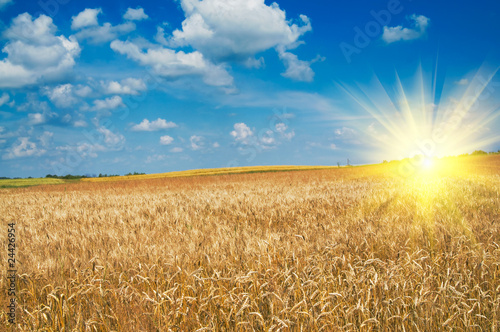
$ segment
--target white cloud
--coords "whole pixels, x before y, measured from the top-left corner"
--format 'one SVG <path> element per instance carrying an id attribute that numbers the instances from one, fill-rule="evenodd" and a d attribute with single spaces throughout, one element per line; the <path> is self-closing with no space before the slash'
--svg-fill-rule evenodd
<path id="1" fill-rule="evenodd" d="M 286 68 L 285 72 L 281 74 L 282 76 L 296 81 L 311 82 L 313 81 L 315 73 L 309 66 L 317 60 L 307 61 L 299 60 L 296 54 L 288 52 L 280 52 L 279 55 L 280 58 L 283 62 Z"/>
<path id="2" fill-rule="evenodd" d="M 339 148 L 335 145 L 337 144 L 332 143 L 331 145 L 330 143 L 330 149 L 335 150 L 336 150 Z"/>
<path id="3" fill-rule="evenodd" d="M 7 53 L 7 57 L 0 61 L 0 88 L 17 88 L 29 85 L 38 84 L 42 81 L 50 81 L 59 80 L 68 75 L 75 64 L 75 58 L 79 56 L 80 52 L 79 44 L 73 36 L 67 37 L 54 35 L 57 29 L 49 16 L 41 15 L 34 20 L 27 12 L 14 18 L 10 26 L 4 33 L 4 37 L 8 40 L 1 52 Z"/>
<path id="4" fill-rule="evenodd" d="M 56 150 L 61 151 L 70 151 L 75 152 L 83 158 L 89 157 L 91 158 L 95 158 L 98 156 L 97 152 L 104 152 L 108 150 L 107 148 L 102 145 L 97 143 L 93 144 L 87 143 L 79 143 L 78 145 L 72 146 L 69 145 L 56 147 Z"/>
<path id="5" fill-rule="evenodd" d="M 8 103 L 10 99 L 10 96 L 6 93 L 4 92 L 0 98 L 0 106 L 4 106 L 3 105 Z"/>
<path id="6" fill-rule="evenodd" d="M 13 1 L 11 0 L 0 0 L 0 10 L 4 9 L 7 6 L 13 3 Z"/>
<path id="7" fill-rule="evenodd" d="M 204 144 L 203 139 L 204 141 L 204 137 L 194 135 L 190 137 L 190 144 L 192 149 L 194 150 L 198 150 L 203 148 Z"/>
<path id="8" fill-rule="evenodd" d="M 87 125 L 88 125 L 86 121 L 82 120 L 78 120 L 73 123 L 74 128 L 75 127 L 78 128 L 83 127 L 87 127 Z"/>
<path id="9" fill-rule="evenodd" d="M 3 159 L 12 159 L 24 157 L 34 156 L 38 156 L 43 155 L 47 150 L 37 148 L 36 143 L 30 141 L 28 137 L 19 137 L 16 142 L 11 148 L 6 151 L 7 153 L 2 156 Z"/>
<path id="10" fill-rule="evenodd" d="M 282 123 L 279 123 L 275 125 L 275 128 L 278 133 L 284 133 L 287 129 L 288 128 L 286 124 Z"/>
<path id="11" fill-rule="evenodd" d="M 276 143 L 274 136 L 274 132 L 271 130 L 267 130 L 263 136 L 262 134 L 261 141 L 262 143 L 266 145 L 271 145 Z"/>
<path id="12" fill-rule="evenodd" d="M 102 13 L 102 12 L 101 8 L 92 9 L 88 8 L 81 12 L 77 15 L 72 17 L 72 20 L 71 29 L 75 30 L 80 29 L 86 27 L 98 25 L 98 20 L 97 18 L 98 14 Z"/>
<path id="13" fill-rule="evenodd" d="M 40 137 L 39 135 L 38 139 L 43 147 L 47 147 L 49 145 L 52 138 L 54 134 L 53 132 L 45 131 L 44 132 Z"/>
<path id="14" fill-rule="evenodd" d="M 293 129 L 291 132 L 285 133 L 282 134 L 285 139 L 290 140 L 295 136 L 295 132 Z"/>
<path id="15" fill-rule="evenodd" d="M 165 160 L 165 159 L 169 156 L 165 155 L 156 154 L 152 156 L 148 156 L 145 162 L 147 164 L 154 162 Z"/>
<path id="16" fill-rule="evenodd" d="M 467 85 L 469 84 L 469 80 L 467 78 L 463 78 L 455 82 L 455 84 L 460 85 Z"/>
<path id="17" fill-rule="evenodd" d="M 149 17 L 146 13 L 145 15 L 144 9 L 140 7 L 136 8 L 138 9 L 128 8 L 127 10 L 123 17 L 123 18 L 127 20 L 138 21 L 148 19 Z"/>
<path id="18" fill-rule="evenodd" d="M 78 88 L 73 92 L 78 96 L 83 98 L 87 97 L 91 94 L 92 90 L 89 86 L 84 86 L 80 85 L 76 87 Z"/>
<path id="19" fill-rule="evenodd" d="M 244 123 L 237 123 L 233 125 L 234 130 L 230 132 L 230 135 L 238 142 L 242 142 L 240 143 L 246 144 L 250 141 L 249 140 L 253 135 L 253 131 Z"/>
<path id="20" fill-rule="evenodd" d="M 160 144 L 163 145 L 167 145 L 171 144 L 174 140 L 175 139 L 167 135 L 160 137 Z"/>
<path id="21" fill-rule="evenodd" d="M 150 122 L 148 119 L 144 119 L 141 123 L 134 125 L 132 128 L 133 131 L 156 131 L 168 129 L 177 127 L 177 125 L 176 124 L 172 122 L 168 122 L 164 119 L 158 118 L 158 119 Z"/>
<path id="22" fill-rule="evenodd" d="M 213 148 L 219 148 L 220 146 L 221 145 L 217 142 L 214 142 L 212 145 Z"/>
<path id="23" fill-rule="evenodd" d="M 259 69 L 264 67 L 265 65 L 265 61 L 263 57 L 259 57 L 258 59 L 253 57 L 249 57 L 246 61 L 245 59 L 244 65 L 248 68 L 252 68 Z"/>
<path id="24" fill-rule="evenodd" d="M 123 35 L 135 30 L 137 26 L 132 22 L 127 22 L 113 26 L 111 23 L 107 22 L 101 25 L 99 24 L 97 16 L 103 11 L 100 8 L 92 9 L 87 8 L 76 16 L 72 16 L 72 24 L 71 28 L 74 30 L 80 30 L 74 36 L 79 40 L 88 40 L 90 43 L 97 44 L 111 41 L 119 36 Z"/>
<path id="25" fill-rule="evenodd" d="M 349 139 L 354 138 L 358 135 L 357 134 L 356 130 L 353 129 L 348 127 L 343 127 L 335 130 L 334 132 L 337 137 L 342 137 L 340 138 Z"/>
<path id="26" fill-rule="evenodd" d="M 159 47 L 148 48 L 145 52 L 136 44 L 128 41 L 124 42 L 115 39 L 111 44 L 111 48 L 116 52 L 122 54 L 144 66 L 151 66 L 157 75 L 170 78 L 177 78 L 192 75 L 201 76 L 204 82 L 209 85 L 216 86 L 231 86 L 233 83 L 233 78 L 226 70 L 223 65 L 216 65 L 206 59 L 200 52 L 196 51 L 190 53 L 186 53 L 182 51 L 177 52 L 171 49 Z"/>
<path id="27" fill-rule="evenodd" d="M 411 28 L 407 28 L 400 25 L 401 26 L 392 27 L 384 26 L 384 30 L 382 38 L 387 44 L 403 40 L 410 40 L 417 39 L 423 36 L 426 31 L 430 21 L 430 19 L 422 15 L 414 14 L 406 18 L 410 21 Z"/>
<path id="28" fill-rule="evenodd" d="M 104 127 L 101 127 L 97 128 L 98 133 L 99 132 L 104 136 L 103 139 L 105 144 L 109 147 L 114 148 L 118 148 L 122 146 L 124 144 L 125 140 L 124 136 L 119 133 L 114 133 L 110 130 Z"/>
<path id="29" fill-rule="evenodd" d="M 75 36 L 78 40 L 87 40 L 93 44 L 98 44 L 108 42 L 120 36 L 128 33 L 135 30 L 136 28 L 135 24 L 131 22 L 127 22 L 114 26 L 107 22 L 102 25 L 96 26 L 91 26 L 83 29 L 76 33 Z"/>
<path id="30" fill-rule="evenodd" d="M 59 85 L 55 87 L 51 90 L 47 88 L 45 92 L 53 104 L 60 108 L 66 108 L 70 107 L 76 103 L 77 99 L 73 95 L 73 86 L 70 84 L 62 84 L 64 85 Z"/>
<path id="31" fill-rule="evenodd" d="M 289 127 L 285 124 L 283 123 L 279 123 L 275 125 L 275 129 L 281 136 L 287 140 L 291 140 L 295 135 L 294 129 L 293 131 L 287 132 L 288 128 Z"/>
<path id="32" fill-rule="evenodd" d="M 168 40 L 168 45 L 173 47 L 190 45 L 205 55 L 213 59 L 237 58 L 244 60 L 260 52 L 279 46 L 290 48 L 296 47 L 298 39 L 304 34 L 312 29 L 309 19 L 304 15 L 300 15 L 300 25 L 291 23 L 286 17 L 286 13 L 280 9 L 277 2 L 267 6 L 263 0 L 207 0 L 203 1 L 193 0 L 181 0 L 181 5 L 186 17 L 182 24 L 182 30 L 175 30 Z"/>
<path id="33" fill-rule="evenodd" d="M 112 96 L 114 97 L 110 97 L 103 100 L 94 100 L 94 106 L 91 110 L 97 110 L 97 111 L 101 110 L 105 110 L 116 109 L 116 108 L 125 106 L 123 103 L 122 98 L 119 96 Z"/>
<path id="34" fill-rule="evenodd" d="M 183 149 L 179 147 L 175 147 L 171 149 L 170 148 L 170 152 L 174 153 L 178 153 L 183 152 Z"/>
<path id="35" fill-rule="evenodd" d="M 146 90 L 146 85 L 142 79 L 127 78 L 119 82 L 115 81 L 111 81 L 106 83 L 101 81 L 105 93 L 112 94 L 138 95 L 140 91 Z"/>
<path id="36" fill-rule="evenodd" d="M 52 112 L 48 111 L 44 111 L 43 113 L 32 113 L 28 114 L 28 124 L 31 125 L 38 125 L 43 124 L 47 122 L 51 119 L 57 117 L 57 113 Z"/>

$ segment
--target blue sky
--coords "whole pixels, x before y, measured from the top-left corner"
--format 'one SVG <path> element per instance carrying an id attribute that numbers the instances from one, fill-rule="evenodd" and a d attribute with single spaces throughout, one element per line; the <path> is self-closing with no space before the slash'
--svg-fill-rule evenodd
<path id="1" fill-rule="evenodd" d="M 44 0 L 38 1 L 0 0 L 0 176 L 44 176 L 48 174 L 122 174 L 135 171 L 150 173 L 201 168 L 260 165 L 328 165 L 345 164 L 349 157 L 352 164 L 370 163 L 422 154 L 440 156 L 473 151 L 477 149 L 498 150 L 500 90 L 500 3 L 493 1 L 355 1 L 297 1 L 229 0 L 99 1 Z"/>

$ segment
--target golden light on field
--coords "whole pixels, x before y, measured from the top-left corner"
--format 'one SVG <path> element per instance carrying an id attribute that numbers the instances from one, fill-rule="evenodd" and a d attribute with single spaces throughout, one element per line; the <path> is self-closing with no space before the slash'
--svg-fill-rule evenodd
<path id="1" fill-rule="evenodd" d="M 498 331 L 500 304 L 500 155 L 476 157 L 450 158 L 419 158 L 423 170 L 405 178 L 397 173 L 398 162 L 367 166 L 313 169 L 252 169 L 253 173 L 228 174 L 228 170 L 207 170 L 165 175 L 94 182 L 86 181 L 56 185 L 0 190 L 0 212 L 6 223 L 17 222 L 20 267 L 18 274 L 19 331 L 321 331 L 353 330 L 408 331 L 472 330 Z M 0 307 L 0 326 L 7 326 L 6 304 Z M 6 277 L 0 276 L 0 292 L 6 292 Z M 6 242 L 6 232 L 0 232 L 0 242 Z"/>
<path id="2" fill-rule="evenodd" d="M 431 170 L 434 166 L 434 160 L 431 158 L 425 158 L 424 162 L 423 163 L 423 168 L 427 170 Z"/>
<path id="3" fill-rule="evenodd" d="M 499 116 L 498 107 L 494 100 L 495 89 L 490 83 L 499 68 L 489 68 L 484 64 L 465 85 L 449 80 L 439 86 L 436 72 L 424 73 L 421 66 L 410 81 L 403 84 L 397 72 L 392 85 L 384 85 L 377 75 L 367 85 L 347 86 L 340 84 L 341 89 L 351 96 L 356 105 L 373 117 L 373 121 L 367 125 L 366 123 L 354 125 L 358 131 L 367 134 L 367 143 L 372 145 L 375 151 L 372 157 L 376 159 L 401 159 L 421 155 L 428 158 L 456 155 L 470 152 L 500 141 L 500 135 L 487 126 Z M 426 160 L 424 168 L 430 168 L 431 162 Z"/>

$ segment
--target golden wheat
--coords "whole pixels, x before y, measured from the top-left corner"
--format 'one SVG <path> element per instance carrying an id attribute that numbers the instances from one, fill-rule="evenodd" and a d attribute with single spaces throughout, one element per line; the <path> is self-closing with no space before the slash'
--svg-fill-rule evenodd
<path id="1" fill-rule="evenodd" d="M 0 190 L 0 213 L 3 225 L 16 221 L 18 230 L 19 261 L 17 329 L 21 331 L 303 331 L 369 330 L 414 331 L 457 330 L 497 331 L 500 314 L 500 216 L 500 162 L 497 157 L 463 160 L 463 167 L 443 170 L 431 176 L 400 177 L 393 165 L 306 171 L 226 175 L 203 177 L 163 178 L 96 183 L 92 182 Z M 6 305 L 1 305 L 0 324 L 7 328 Z M 0 285 L 3 295 L 6 290 L 6 281 L 3 273 Z M 6 232 L 1 231 L 0 240 L 5 244 Z"/>

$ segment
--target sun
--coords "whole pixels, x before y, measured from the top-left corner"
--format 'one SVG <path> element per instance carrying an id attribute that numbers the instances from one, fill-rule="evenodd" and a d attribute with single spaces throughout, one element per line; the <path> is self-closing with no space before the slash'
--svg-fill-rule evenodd
<path id="1" fill-rule="evenodd" d="M 500 114 L 490 83 L 497 72 L 499 67 L 492 68 L 484 64 L 468 80 L 468 84 L 464 86 L 449 82 L 438 85 L 436 79 L 436 72 L 430 71 L 424 72 L 421 65 L 414 76 L 411 75 L 402 80 L 396 71 L 394 81 L 381 81 L 376 74 L 366 85 L 358 84 L 354 86 L 338 85 L 342 90 L 349 95 L 354 103 L 352 107 L 365 112 L 370 118 L 365 121 L 360 121 L 354 125 L 361 132 L 366 133 L 366 144 L 371 147 L 370 152 L 372 158 L 380 160 L 388 159 L 399 160 L 408 160 L 410 164 L 405 167 L 405 174 L 416 173 L 420 170 L 435 170 L 437 158 L 458 155 L 486 147 L 500 141 L 500 135 L 488 129 Z M 421 156 L 415 160 L 416 155 Z"/>
<path id="2" fill-rule="evenodd" d="M 422 165 L 423 169 L 427 170 L 431 170 L 434 166 L 434 160 L 428 157 L 425 157 L 423 162 Z"/>

